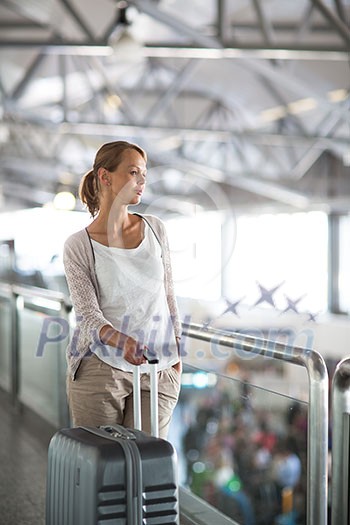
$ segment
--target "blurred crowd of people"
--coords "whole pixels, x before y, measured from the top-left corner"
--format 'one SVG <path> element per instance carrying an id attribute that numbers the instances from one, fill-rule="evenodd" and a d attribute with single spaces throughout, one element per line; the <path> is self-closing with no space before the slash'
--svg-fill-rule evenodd
<path id="1" fill-rule="evenodd" d="M 187 467 L 187 484 L 192 491 L 238 522 L 243 525 L 305 525 L 306 489 L 307 417 L 307 408 L 304 404 L 288 400 L 287 408 L 270 411 L 266 408 L 255 408 L 254 395 L 262 395 L 250 392 L 248 383 L 242 383 L 240 395 L 236 396 L 219 385 L 208 396 L 208 392 L 196 403 L 186 400 L 191 406 L 191 420 L 187 431 L 184 435 L 182 445 Z M 257 406 L 261 407 L 261 399 Z"/>

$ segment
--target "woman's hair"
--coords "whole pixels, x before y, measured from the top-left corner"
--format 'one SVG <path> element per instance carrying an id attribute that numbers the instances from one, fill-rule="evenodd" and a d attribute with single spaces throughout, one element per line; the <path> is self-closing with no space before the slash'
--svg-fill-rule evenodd
<path id="1" fill-rule="evenodd" d="M 128 149 L 135 149 L 147 162 L 147 156 L 144 150 L 137 145 L 126 141 L 115 141 L 103 144 L 97 152 L 95 158 L 93 169 L 85 174 L 81 182 L 79 190 L 79 196 L 81 200 L 87 207 L 92 217 L 93 217 L 99 212 L 100 206 L 100 183 L 98 177 L 98 170 L 102 167 L 109 171 L 114 171 L 122 161 L 123 152 Z"/>

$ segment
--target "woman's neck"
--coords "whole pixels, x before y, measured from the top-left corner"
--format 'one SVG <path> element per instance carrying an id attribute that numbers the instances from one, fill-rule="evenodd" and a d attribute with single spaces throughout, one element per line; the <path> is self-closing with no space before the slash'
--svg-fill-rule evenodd
<path id="1" fill-rule="evenodd" d="M 112 234 L 120 232 L 124 229 L 127 228 L 130 222 L 130 215 L 128 211 L 128 207 L 126 206 L 118 207 L 114 206 L 107 209 L 101 209 L 97 217 L 91 225 L 93 230 L 97 230 L 101 232 Z"/>
<path id="2" fill-rule="evenodd" d="M 90 225 L 87 229 L 93 239 L 107 246 L 121 247 L 126 248 L 134 248 L 138 246 L 142 240 L 144 233 L 142 220 L 135 215 L 129 213 L 126 205 L 124 208 L 113 209 L 108 212 L 102 209 L 97 217 Z"/>

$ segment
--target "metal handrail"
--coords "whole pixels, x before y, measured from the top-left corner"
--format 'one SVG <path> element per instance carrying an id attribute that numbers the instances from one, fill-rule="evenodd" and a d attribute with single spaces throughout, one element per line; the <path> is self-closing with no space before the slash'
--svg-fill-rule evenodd
<path id="1" fill-rule="evenodd" d="M 190 324 L 183 324 L 183 335 L 189 337 L 236 350 L 248 352 L 259 355 L 266 356 L 305 367 L 308 373 L 309 383 L 308 439 L 307 480 L 307 525 L 327 525 L 328 457 L 328 388 L 329 384 L 327 368 L 321 355 L 315 350 L 293 346 L 232 332 L 226 332 L 205 326 Z"/>
<path id="2" fill-rule="evenodd" d="M 0 281 L 0 296 L 9 299 L 11 296 L 11 285 L 5 282 Z"/>
<path id="3" fill-rule="evenodd" d="M 332 384 L 332 486 L 331 490 L 332 502 L 332 522 L 336 525 L 348 525 L 349 513 L 349 449 L 350 427 L 349 423 L 350 411 L 350 358 L 346 358 L 339 362 L 334 373 Z"/>
<path id="4" fill-rule="evenodd" d="M 68 309 L 72 308 L 72 304 L 70 300 L 64 293 L 57 291 L 50 290 L 45 288 L 36 287 L 31 285 L 17 284 L 12 284 L 4 282 L 0 282 L 0 295 L 10 298 L 12 294 L 25 297 L 32 298 L 36 297 L 59 302 L 63 305 Z"/>
<path id="5" fill-rule="evenodd" d="M 40 298 L 45 299 L 51 301 L 56 301 L 60 303 L 62 307 L 66 308 L 68 312 L 72 308 L 72 304 L 70 300 L 64 293 L 43 288 L 26 285 L 13 284 L 11 287 L 13 293 L 19 296 L 31 298 Z"/>

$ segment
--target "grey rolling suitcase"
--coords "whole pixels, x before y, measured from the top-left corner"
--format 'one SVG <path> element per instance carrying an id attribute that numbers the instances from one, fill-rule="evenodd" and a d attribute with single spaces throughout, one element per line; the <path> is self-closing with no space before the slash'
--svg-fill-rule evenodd
<path id="1" fill-rule="evenodd" d="M 167 441 L 147 434 L 139 430 L 126 429 L 118 425 L 105 427 L 82 427 L 62 429 L 54 435 L 49 445 L 47 479 L 46 508 L 46 525 L 152 525 L 179 524 L 178 491 L 176 453 L 172 445 Z M 152 365 L 151 382 L 152 434 L 157 432 L 158 419 L 157 412 L 157 376 L 156 365 Z M 140 405 L 139 368 L 135 366 L 134 383 L 134 419 L 136 427 L 140 427 L 141 416 Z"/>

